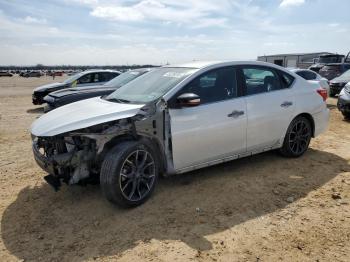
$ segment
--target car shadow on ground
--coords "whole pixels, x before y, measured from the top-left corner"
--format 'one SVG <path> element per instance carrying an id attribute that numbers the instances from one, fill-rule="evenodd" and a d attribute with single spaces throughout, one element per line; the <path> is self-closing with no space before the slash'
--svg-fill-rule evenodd
<path id="1" fill-rule="evenodd" d="M 337 109 L 337 105 L 332 104 L 328 104 L 327 102 L 327 105 L 328 109 L 333 110 Z"/>
<path id="2" fill-rule="evenodd" d="M 39 108 L 28 109 L 26 112 L 30 114 L 39 114 L 44 113 L 44 107 L 37 107 Z"/>
<path id="3" fill-rule="evenodd" d="M 123 209 L 109 204 L 103 197 L 98 186 L 78 187 L 63 187 L 57 194 L 46 184 L 21 190 L 17 198 L 4 212 L 1 222 L 1 229 L 3 241 L 7 249 L 18 258 L 27 261 L 34 261 L 40 259 L 50 261 L 81 261 L 98 257 L 117 255 L 136 246 L 141 242 L 147 242 L 152 239 L 161 240 L 178 240 L 197 250 L 210 250 L 213 246 L 205 237 L 226 230 L 251 219 L 280 210 L 288 205 L 287 198 L 292 196 L 295 202 L 304 197 L 310 192 L 317 189 L 345 170 L 350 170 L 347 161 L 334 154 L 310 149 L 301 159 L 284 159 L 274 152 L 270 152 L 181 175 L 161 179 L 152 198 L 142 206 L 132 209 Z"/>

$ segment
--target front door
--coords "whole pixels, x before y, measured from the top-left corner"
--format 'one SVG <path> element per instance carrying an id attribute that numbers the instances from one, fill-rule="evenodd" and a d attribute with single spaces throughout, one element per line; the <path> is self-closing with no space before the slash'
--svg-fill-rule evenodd
<path id="1" fill-rule="evenodd" d="M 226 67 L 207 72 L 198 77 L 185 87 L 180 92 L 176 97 L 184 93 L 193 93 L 199 95 L 201 100 L 201 105 L 194 107 L 185 107 L 177 109 L 170 109 L 172 146 L 174 167 L 177 171 L 197 165 L 232 156 L 246 151 L 246 127 L 247 119 L 245 99 L 242 97 L 238 97 L 238 91 L 236 77 L 236 69 L 233 67 Z"/>

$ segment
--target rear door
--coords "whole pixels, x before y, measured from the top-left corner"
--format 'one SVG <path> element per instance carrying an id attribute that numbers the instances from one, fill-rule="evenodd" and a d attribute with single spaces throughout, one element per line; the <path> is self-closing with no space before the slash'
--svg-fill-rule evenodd
<path id="1" fill-rule="evenodd" d="M 171 121 L 171 131 L 173 158 L 174 167 L 178 172 L 183 169 L 221 159 L 221 160 L 246 151 L 246 126 L 247 120 L 245 99 L 239 96 L 236 67 L 225 67 L 205 73 L 198 77 L 180 91 L 174 98 L 185 93 L 193 93 L 199 95 L 202 103 L 197 107 L 175 108 L 169 110 Z"/>
<path id="2" fill-rule="evenodd" d="M 247 152 L 259 151 L 277 146 L 282 140 L 291 121 L 295 107 L 295 100 L 292 88 L 290 88 L 295 78 L 288 74 L 281 72 L 269 67 L 257 66 L 242 66 L 241 69 L 245 85 L 245 98 L 247 106 L 247 113 L 248 117 L 247 126 Z"/>

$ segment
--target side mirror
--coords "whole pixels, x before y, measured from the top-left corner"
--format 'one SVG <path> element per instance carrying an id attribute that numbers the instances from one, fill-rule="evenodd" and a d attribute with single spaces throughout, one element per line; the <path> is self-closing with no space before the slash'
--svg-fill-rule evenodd
<path id="1" fill-rule="evenodd" d="M 177 104 L 181 107 L 194 107 L 200 105 L 200 97 L 197 95 L 193 93 L 185 93 L 177 97 Z"/>

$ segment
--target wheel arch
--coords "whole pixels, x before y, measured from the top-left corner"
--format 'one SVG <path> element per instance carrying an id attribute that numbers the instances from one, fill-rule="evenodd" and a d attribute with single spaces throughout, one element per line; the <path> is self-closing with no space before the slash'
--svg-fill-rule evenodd
<path id="1" fill-rule="evenodd" d="M 160 167 L 159 165 L 160 171 L 162 174 L 165 170 L 166 163 L 166 159 L 164 155 L 164 150 L 162 145 L 158 139 L 154 137 L 152 137 L 141 135 L 137 135 L 137 138 L 131 135 L 120 135 L 122 136 L 117 136 L 113 138 L 104 145 L 104 149 L 103 150 L 99 155 L 99 161 L 101 164 L 106 154 L 116 145 L 126 141 L 138 141 L 144 143 L 153 149 L 157 155 L 159 161 Z"/>
<path id="2" fill-rule="evenodd" d="M 310 122 L 312 130 L 312 137 L 315 137 L 315 123 L 314 119 L 312 115 L 308 113 L 302 113 L 298 115 L 297 115 L 293 120 L 297 118 L 298 117 L 305 117 Z"/>

